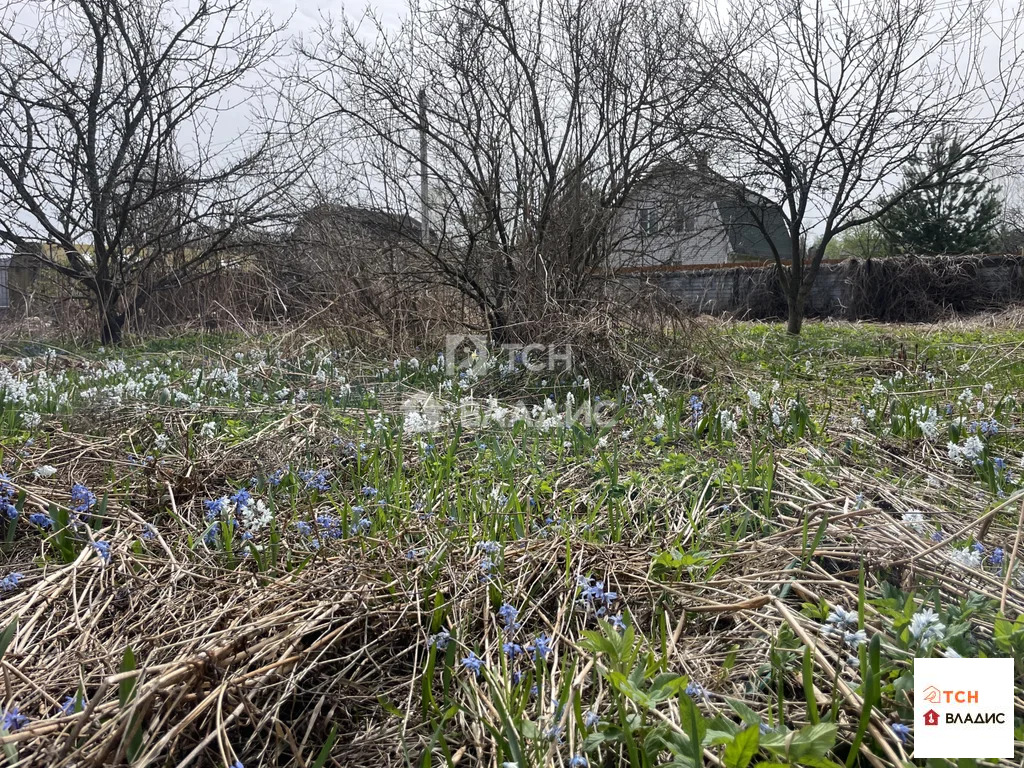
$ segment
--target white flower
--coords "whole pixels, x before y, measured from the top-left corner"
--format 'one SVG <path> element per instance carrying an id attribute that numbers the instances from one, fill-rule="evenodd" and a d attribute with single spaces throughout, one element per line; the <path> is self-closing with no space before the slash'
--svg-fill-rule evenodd
<path id="1" fill-rule="evenodd" d="M 840 606 L 836 606 L 829 614 L 825 622 L 838 626 L 843 626 L 856 627 L 858 623 L 858 615 L 854 612 L 849 612 Z"/>
<path id="2" fill-rule="evenodd" d="M 855 632 L 846 632 L 843 637 L 843 642 L 851 648 L 856 649 L 866 641 L 866 631 L 862 629 Z"/>
<path id="3" fill-rule="evenodd" d="M 723 410 L 718 413 L 717 417 L 720 423 L 721 431 L 725 434 L 733 433 L 737 428 L 737 424 L 731 413 L 727 410 Z"/>
<path id="4" fill-rule="evenodd" d="M 34 472 L 34 476 L 39 479 L 47 479 L 54 476 L 57 472 L 56 468 L 50 465 L 44 465 L 37 468 Z"/>
<path id="5" fill-rule="evenodd" d="M 750 407 L 754 409 L 759 409 L 762 404 L 762 395 L 753 389 L 748 389 L 747 394 Z"/>
<path id="6" fill-rule="evenodd" d="M 940 621 L 938 616 L 930 607 L 916 613 L 911 617 L 910 632 L 913 637 L 923 643 L 932 639 L 942 639 L 944 633 L 946 628 Z"/>
<path id="7" fill-rule="evenodd" d="M 156 435 L 154 442 L 155 446 L 158 450 L 163 451 L 168 447 L 170 440 L 169 436 L 165 433 L 160 433 Z"/>
<path id="8" fill-rule="evenodd" d="M 203 423 L 200 429 L 200 436 L 211 438 L 215 437 L 217 429 L 217 424 L 213 421 Z"/>
<path id="9" fill-rule="evenodd" d="M 978 569 L 981 565 L 981 555 L 973 549 L 969 548 L 957 549 L 952 552 L 952 558 L 959 564 L 965 567 Z"/>
<path id="10" fill-rule="evenodd" d="M 431 432 L 438 426 L 436 421 L 433 421 L 422 413 L 417 411 L 413 411 L 406 414 L 403 423 L 403 432 L 410 435 Z"/>
<path id="11" fill-rule="evenodd" d="M 919 511 L 913 510 L 902 515 L 902 521 L 919 533 L 924 533 L 928 531 L 929 527 L 925 522 L 924 515 Z"/>

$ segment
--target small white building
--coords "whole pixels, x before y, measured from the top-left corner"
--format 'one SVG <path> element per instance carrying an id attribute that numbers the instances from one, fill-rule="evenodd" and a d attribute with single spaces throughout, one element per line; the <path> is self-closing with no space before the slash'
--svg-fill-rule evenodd
<path id="1" fill-rule="evenodd" d="M 683 268 L 709 267 L 774 261 L 773 247 L 788 261 L 791 241 L 781 212 L 777 206 L 759 195 L 726 180 L 701 165 L 688 166 L 664 162 L 639 184 L 617 213 L 614 223 L 610 267 L 617 272 L 666 271 Z"/>

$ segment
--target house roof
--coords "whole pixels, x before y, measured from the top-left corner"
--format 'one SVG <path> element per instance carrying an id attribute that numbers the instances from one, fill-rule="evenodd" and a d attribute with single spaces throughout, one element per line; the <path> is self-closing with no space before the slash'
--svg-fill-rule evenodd
<path id="1" fill-rule="evenodd" d="M 420 221 L 406 214 L 400 214 L 378 209 L 332 203 L 325 203 L 309 209 L 301 215 L 293 230 L 293 237 L 301 237 L 310 234 L 310 230 L 320 229 L 359 230 L 366 234 L 383 238 L 412 237 L 418 235 L 421 229 Z"/>

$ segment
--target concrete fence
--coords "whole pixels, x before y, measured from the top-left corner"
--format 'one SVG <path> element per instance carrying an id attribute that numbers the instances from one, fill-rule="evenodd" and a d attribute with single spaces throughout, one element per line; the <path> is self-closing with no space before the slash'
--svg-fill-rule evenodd
<path id="1" fill-rule="evenodd" d="M 969 312 L 998 307 L 1024 300 L 1024 257 L 1012 255 L 986 255 L 982 256 L 902 256 L 876 260 L 848 260 L 822 265 L 809 297 L 807 314 L 817 316 L 898 321 L 924 321 L 936 319 L 951 312 Z M 786 303 L 776 276 L 776 268 L 772 265 L 692 269 L 646 270 L 642 273 L 616 273 L 615 279 L 623 287 L 633 290 L 643 287 L 654 290 L 684 308 L 699 313 L 727 313 L 754 318 L 780 317 L 785 315 Z"/>

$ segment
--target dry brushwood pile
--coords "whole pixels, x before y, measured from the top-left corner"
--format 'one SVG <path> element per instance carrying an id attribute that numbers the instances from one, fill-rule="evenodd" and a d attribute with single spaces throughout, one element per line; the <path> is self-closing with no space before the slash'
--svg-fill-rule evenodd
<path id="1" fill-rule="evenodd" d="M 0 368 L 0 519 L 5 535 L 0 576 L 1 743 L 10 766 L 598 766 L 902 766 L 914 753 L 913 658 L 1009 655 L 1024 670 L 1024 482 L 1024 334 L 1019 330 L 814 324 L 797 340 L 763 324 L 709 325 L 700 349 L 634 361 L 633 370 L 616 380 L 588 379 L 588 371 L 478 353 L 460 365 L 440 357 L 372 360 L 320 338 L 204 336 L 101 351 L 7 344 Z M 1020 741 L 1024 702 L 1017 698 L 1015 727 Z"/>

